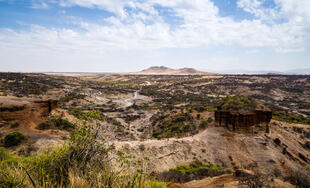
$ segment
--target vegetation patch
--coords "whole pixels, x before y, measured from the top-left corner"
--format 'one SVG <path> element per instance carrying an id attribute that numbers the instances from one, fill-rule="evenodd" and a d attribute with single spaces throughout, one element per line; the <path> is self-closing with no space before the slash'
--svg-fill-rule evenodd
<path id="1" fill-rule="evenodd" d="M 212 112 L 216 111 L 216 108 L 212 106 L 195 106 L 194 109 L 195 110 L 198 112 L 202 112 L 207 111 Z"/>
<path id="2" fill-rule="evenodd" d="M 211 177 L 220 175 L 225 174 L 229 174 L 233 172 L 233 170 L 229 168 L 224 168 L 218 165 L 213 165 L 212 163 L 208 163 L 206 164 L 198 160 L 194 161 L 188 165 L 181 165 L 168 171 L 161 174 L 160 175 L 160 179 L 162 179 L 165 181 L 170 181 L 182 183 L 187 182 L 193 180 L 203 179 L 205 177 Z"/>
<path id="3" fill-rule="evenodd" d="M 79 109 L 76 109 L 71 111 L 72 114 L 79 119 L 83 120 L 88 121 L 98 120 L 103 121 L 104 117 L 102 116 L 100 111 L 99 110 L 95 110 L 87 111 L 85 112 Z"/>
<path id="4" fill-rule="evenodd" d="M 61 101 L 59 102 L 63 102 L 63 103 L 71 101 L 72 100 L 83 99 L 87 96 L 77 93 L 72 92 L 67 94 L 59 100 Z"/>
<path id="5" fill-rule="evenodd" d="M 247 96 L 228 96 L 220 100 L 219 105 L 219 107 L 223 110 L 253 110 L 259 109 L 263 109 L 267 108 L 265 107 L 255 99 Z"/>
<path id="6" fill-rule="evenodd" d="M 15 128 L 19 126 L 19 123 L 17 122 L 10 122 L 10 128 Z"/>
<path id="7" fill-rule="evenodd" d="M 305 117 L 302 115 L 296 115 L 283 111 L 275 111 L 274 113 L 273 111 L 273 116 L 272 118 L 279 121 L 283 121 L 285 122 L 292 123 L 309 124 L 310 126 L 310 119 Z"/>
<path id="8" fill-rule="evenodd" d="M 152 136 L 159 139 L 162 138 L 179 137 L 184 136 L 187 134 L 197 133 L 198 130 L 206 128 L 208 124 L 209 124 L 214 120 L 210 117 L 206 120 L 202 119 L 200 114 L 196 114 L 194 117 L 192 114 L 192 110 L 187 110 L 188 112 L 175 113 L 159 114 L 154 115 L 151 119 L 152 121 L 153 131 Z"/>
<path id="9" fill-rule="evenodd" d="M 17 131 L 15 131 L 10 133 L 4 137 L 4 146 L 6 147 L 10 147 L 19 145 L 22 141 L 26 139 L 26 136 L 21 133 Z"/>
<path id="10" fill-rule="evenodd" d="M 194 120 L 193 116 L 189 113 L 180 113 L 169 116 L 169 115 L 158 116 L 153 122 L 154 129 L 153 132 L 152 136 L 156 138 L 168 138 L 176 136 L 180 136 L 184 134 L 185 133 L 195 130 L 197 128 L 195 124 L 194 125 Z"/>
<path id="11" fill-rule="evenodd" d="M 165 182 L 148 181 L 147 176 L 138 166 L 137 169 L 129 169 L 130 163 L 127 159 L 121 158 L 119 162 L 121 170 L 112 170 L 110 162 L 107 158 L 112 149 L 103 145 L 97 141 L 97 135 L 98 129 L 92 127 L 88 125 L 81 125 L 76 132 L 72 133 L 70 139 L 70 144 L 39 155 L 27 157 L 22 157 L 16 156 L 0 148 L 0 188 L 13 187 L 99 187 L 107 187 L 111 188 L 128 187 L 165 187 Z"/>
<path id="12" fill-rule="evenodd" d="M 72 123 L 66 119 L 59 118 L 53 117 L 52 116 L 49 120 L 49 121 L 42 123 L 37 126 L 37 129 L 43 130 L 50 129 L 56 129 L 67 130 L 71 130 L 75 128 L 75 124 Z"/>

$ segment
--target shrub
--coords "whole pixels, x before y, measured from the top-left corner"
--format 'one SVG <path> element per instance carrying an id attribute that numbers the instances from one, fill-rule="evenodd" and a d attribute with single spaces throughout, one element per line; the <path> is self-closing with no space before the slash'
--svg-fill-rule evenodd
<path id="1" fill-rule="evenodd" d="M 258 101 L 253 98 L 246 96 L 228 96 L 220 100 L 219 104 L 220 104 L 221 109 L 228 110 L 238 110 L 242 109 L 247 110 L 251 110 L 255 109 L 259 106 L 263 108 L 265 107 Z"/>
<path id="2" fill-rule="evenodd" d="M 143 168 L 129 169 L 130 163 L 124 155 L 119 158 L 120 170 L 113 170 L 109 160 L 107 159 L 108 153 L 112 151 L 109 147 L 105 146 L 102 141 L 98 142 L 98 133 L 99 129 L 86 124 L 77 127 L 76 131 L 71 133 L 70 142 L 69 144 L 49 152 L 44 153 L 40 155 L 28 157 L 19 157 L 11 155 L 0 148 L 0 188 L 5 187 L 109 187 L 113 188 L 120 187 L 165 187 L 165 183 L 153 181 L 146 181 L 146 176 L 144 173 Z"/>
<path id="3" fill-rule="evenodd" d="M 181 136 L 196 129 L 197 127 L 195 124 L 195 118 L 189 113 L 176 113 L 178 114 L 168 115 L 163 115 L 155 117 L 154 118 L 152 123 L 154 127 L 152 136 L 156 138 L 167 138 L 175 136 Z"/>
<path id="4" fill-rule="evenodd" d="M 210 116 L 207 121 L 209 123 L 211 123 L 213 120 Z"/>
<path id="5" fill-rule="evenodd" d="M 205 120 L 201 120 L 199 126 L 201 128 L 205 128 L 207 125 L 209 123 Z"/>
<path id="6" fill-rule="evenodd" d="M 15 128 L 19 126 L 19 123 L 15 122 L 10 122 L 10 128 Z"/>
<path id="7" fill-rule="evenodd" d="M 62 103 L 68 102 L 75 99 L 84 99 L 85 97 L 86 96 L 78 93 L 68 93 L 68 94 L 60 99 L 60 102 L 64 102 Z"/>
<path id="8" fill-rule="evenodd" d="M 103 119 L 99 110 L 94 110 L 86 112 L 83 111 L 78 109 L 74 109 L 76 110 L 72 110 L 71 113 L 79 119 L 87 121 L 98 120 L 102 121 Z"/>
<path id="9" fill-rule="evenodd" d="M 67 130 L 71 130 L 75 128 L 75 124 L 72 123 L 66 119 L 51 117 L 49 120 L 49 121 L 41 123 L 37 126 L 37 129 L 43 130 L 50 129 L 58 129 Z"/>
<path id="10" fill-rule="evenodd" d="M 53 124 L 54 122 L 55 127 L 61 129 L 74 129 L 75 125 L 67 120 L 68 119 L 56 118 L 51 118 L 50 120 Z"/>
<path id="11" fill-rule="evenodd" d="M 273 114 L 272 118 L 279 121 L 284 121 L 290 123 L 297 123 L 306 124 L 310 124 L 310 119 L 305 117 L 301 115 L 296 115 L 283 111 L 274 111 Z"/>
<path id="12" fill-rule="evenodd" d="M 199 112 L 201 112 L 205 111 L 205 110 L 204 106 L 198 106 L 200 107 L 196 107 L 195 110 Z"/>
<path id="13" fill-rule="evenodd" d="M 196 119 L 200 119 L 201 115 L 199 114 L 197 114 L 196 117 Z"/>
<path id="14" fill-rule="evenodd" d="M 13 132 L 12 132 L 5 136 L 4 139 L 4 146 L 7 147 L 15 146 L 19 145 L 22 141 L 22 140 L 26 139 L 26 136 L 25 136 L 21 133 L 17 131 Z"/>
<path id="15" fill-rule="evenodd" d="M 67 130 L 71 130 L 75 128 L 75 124 L 74 124 L 70 122 L 66 119 L 51 117 L 49 121 L 45 122 L 42 123 L 37 126 L 37 129 L 43 130 L 50 129 L 58 129 Z"/>
<path id="16" fill-rule="evenodd" d="M 205 177 L 212 176 L 217 176 L 219 175 L 228 173 L 228 174 L 233 172 L 232 169 L 228 168 L 226 169 L 221 167 L 217 165 L 214 165 L 210 163 L 206 164 L 198 160 L 194 161 L 188 165 L 180 165 L 173 169 L 171 169 L 167 172 L 165 172 L 159 175 L 162 180 L 167 181 L 172 181 L 182 183 L 190 181 L 196 179 L 201 179 Z"/>

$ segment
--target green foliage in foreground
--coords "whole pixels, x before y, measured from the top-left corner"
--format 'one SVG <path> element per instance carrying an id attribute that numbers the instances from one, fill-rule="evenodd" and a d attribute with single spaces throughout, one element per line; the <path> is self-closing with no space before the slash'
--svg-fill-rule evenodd
<path id="1" fill-rule="evenodd" d="M 62 188 L 69 187 L 73 188 L 78 187 L 88 188 L 95 187 L 123 188 L 128 187 L 132 188 L 141 187 L 149 188 L 154 187 L 166 187 L 164 182 L 147 181 L 143 168 L 130 169 L 128 163 L 125 163 L 123 158 L 119 159 L 116 164 L 120 164 L 119 171 L 111 168 L 112 164 L 108 157 L 112 150 L 101 142 L 98 141 L 98 129 L 84 125 L 78 127 L 76 132 L 72 133 L 69 144 L 35 156 L 25 157 L 16 156 L 8 152 L 3 148 L 0 148 L 0 188 L 15 187 L 60 187 Z"/>
<path id="2" fill-rule="evenodd" d="M 25 138 L 26 140 L 26 136 L 19 132 L 17 131 L 15 131 L 10 133 L 4 137 L 4 146 L 7 147 L 16 146 L 20 144 Z"/>
<path id="3" fill-rule="evenodd" d="M 166 183 L 167 182 L 163 182 L 157 181 L 147 180 L 144 185 L 144 187 L 149 188 L 168 188 L 168 187 Z"/>
<path id="4" fill-rule="evenodd" d="M 216 176 L 223 174 L 229 174 L 233 172 L 233 170 L 229 168 L 223 168 L 217 165 L 212 165 L 214 164 L 208 163 L 206 164 L 198 160 L 194 161 L 188 165 L 181 165 L 164 173 L 160 175 L 165 181 L 171 181 L 183 183 L 186 182 L 196 179 L 201 179 L 205 177 Z"/>
<path id="5" fill-rule="evenodd" d="M 295 115 L 288 113 L 284 111 L 275 111 L 274 113 L 273 111 L 273 116 L 272 118 L 279 121 L 283 121 L 285 122 L 292 123 L 309 124 L 310 126 L 310 119 L 305 117 L 301 115 Z"/>

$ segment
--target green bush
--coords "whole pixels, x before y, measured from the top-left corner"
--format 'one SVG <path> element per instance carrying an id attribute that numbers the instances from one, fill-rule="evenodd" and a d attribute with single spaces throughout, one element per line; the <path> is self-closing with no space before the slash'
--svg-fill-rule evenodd
<path id="1" fill-rule="evenodd" d="M 221 109 L 228 110 L 238 110 L 242 109 L 247 110 L 253 110 L 260 105 L 258 101 L 253 98 L 246 96 L 227 96 L 219 101 L 219 102 Z"/>
<path id="2" fill-rule="evenodd" d="M 196 119 L 200 119 L 201 117 L 202 116 L 198 113 L 196 116 Z"/>
<path id="3" fill-rule="evenodd" d="M 159 175 L 161 180 L 162 179 L 165 181 L 172 181 L 182 183 L 190 181 L 196 179 L 201 179 L 205 177 L 213 176 L 217 176 L 223 174 L 229 174 L 233 172 L 233 170 L 229 168 L 223 168 L 217 165 L 212 165 L 214 164 L 208 163 L 206 164 L 198 160 L 197 160 L 195 161 L 194 161 L 188 165 L 180 165 L 175 168 L 163 173 Z"/>
<path id="4" fill-rule="evenodd" d="M 48 120 L 50 121 L 44 122 L 42 123 L 37 126 L 37 129 L 43 130 L 50 129 L 58 129 L 67 130 L 71 130 L 75 128 L 75 124 L 72 123 L 66 119 L 52 117 Z"/>
<path id="5" fill-rule="evenodd" d="M 64 102 L 62 103 L 68 102 L 75 99 L 84 99 L 85 97 L 86 96 L 78 93 L 68 93 L 68 94 L 60 99 L 60 102 Z"/>
<path id="6" fill-rule="evenodd" d="M 153 187 L 160 187 L 166 184 L 162 182 L 150 181 L 146 181 L 146 176 L 143 171 L 143 168 L 139 169 L 129 169 L 130 163 L 124 155 L 119 162 L 121 170 L 113 170 L 107 157 L 111 149 L 102 145 L 102 139 L 99 144 L 97 137 L 98 129 L 86 124 L 84 125 L 78 126 L 76 131 L 71 133 L 70 143 L 67 145 L 39 155 L 28 157 L 20 157 L 10 154 L 0 147 L 0 188 L 5 187 L 109 187 L 113 188 L 120 187 L 144 187 L 148 188 Z"/>
<path id="7" fill-rule="evenodd" d="M 195 118 L 189 113 L 176 113 L 178 114 L 168 115 L 161 115 L 154 118 L 152 123 L 153 123 L 154 128 L 152 136 L 156 138 L 169 138 L 175 136 L 181 136 L 196 129 L 198 126 L 195 125 Z"/>
<path id="8" fill-rule="evenodd" d="M 284 121 L 290 123 L 297 123 L 306 124 L 310 124 L 310 119 L 305 117 L 301 115 L 296 115 L 283 111 L 274 111 L 273 114 L 272 118 L 279 121 Z"/>
<path id="9" fill-rule="evenodd" d="M 198 106 L 200 107 L 196 107 L 195 110 L 199 112 L 204 112 L 205 111 L 205 107 L 203 106 Z"/>
<path id="10" fill-rule="evenodd" d="M 4 146 L 7 147 L 15 146 L 19 145 L 22 141 L 22 140 L 26 139 L 26 136 L 21 133 L 17 131 L 13 132 L 12 132 L 5 136 L 4 139 Z"/>
<path id="11" fill-rule="evenodd" d="M 201 128 L 206 128 L 206 127 L 208 123 L 206 120 L 201 120 L 199 126 Z"/>
<path id="12" fill-rule="evenodd" d="M 99 110 L 94 110 L 85 112 L 79 109 L 76 109 L 71 111 L 72 114 L 79 119 L 87 121 L 98 120 L 102 121 L 103 120 L 103 116 L 101 116 L 101 114 Z"/>
<path id="13" fill-rule="evenodd" d="M 68 119 L 56 118 L 51 118 L 50 120 L 53 124 L 54 122 L 55 127 L 61 129 L 74 129 L 75 127 L 75 125 L 67 120 Z"/>
<path id="14" fill-rule="evenodd" d="M 15 128 L 19 126 L 19 123 L 15 122 L 10 122 L 10 128 Z"/>
<path id="15" fill-rule="evenodd" d="M 207 121 L 209 123 L 211 123 L 213 120 L 210 116 Z"/>

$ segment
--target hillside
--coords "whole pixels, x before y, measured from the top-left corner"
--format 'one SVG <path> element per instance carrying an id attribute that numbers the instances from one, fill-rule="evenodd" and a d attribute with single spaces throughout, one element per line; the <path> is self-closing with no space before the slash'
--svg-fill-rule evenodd
<path id="1" fill-rule="evenodd" d="M 188 68 L 174 69 L 163 66 L 153 66 L 147 69 L 141 70 L 143 71 L 137 72 L 132 73 L 130 74 L 148 75 L 207 75 L 211 74 L 211 73 L 200 71 L 197 70 L 192 68 Z"/>

